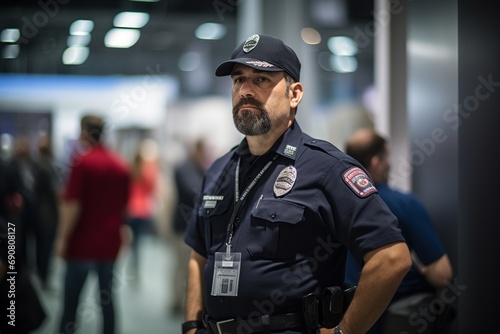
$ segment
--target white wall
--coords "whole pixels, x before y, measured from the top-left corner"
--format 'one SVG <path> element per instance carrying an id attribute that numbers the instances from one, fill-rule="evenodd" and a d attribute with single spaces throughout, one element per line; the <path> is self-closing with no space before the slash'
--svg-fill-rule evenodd
<path id="1" fill-rule="evenodd" d="M 28 75 L 1 75 L 0 80 L 0 111 L 51 112 L 53 121 L 53 147 L 56 159 L 63 159 L 67 142 L 78 137 L 80 116 L 87 111 L 94 111 L 102 113 L 106 118 L 110 135 L 108 139 L 113 142 L 113 130 L 134 126 L 147 128 L 160 126 L 166 118 L 169 101 L 176 99 L 178 94 L 177 82 L 173 78 L 158 76 L 116 77 L 54 76 Z"/>

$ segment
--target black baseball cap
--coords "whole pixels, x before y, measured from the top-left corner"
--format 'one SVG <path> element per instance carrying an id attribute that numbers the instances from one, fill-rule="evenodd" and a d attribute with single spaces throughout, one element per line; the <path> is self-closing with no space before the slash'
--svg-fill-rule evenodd
<path id="1" fill-rule="evenodd" d="M 216 76 L 225 76 L 230 75 L 236 62 L 262 71 L 284 71 L 290 75 L 296 82 L 300 81 L 300 72 L 301 64 L 295 52 L 281 40 L 271 36 L 254 34 L 246 39 L 245 41 L 235 48 L 230 59 L 220 64 L 215 71 Z"/>

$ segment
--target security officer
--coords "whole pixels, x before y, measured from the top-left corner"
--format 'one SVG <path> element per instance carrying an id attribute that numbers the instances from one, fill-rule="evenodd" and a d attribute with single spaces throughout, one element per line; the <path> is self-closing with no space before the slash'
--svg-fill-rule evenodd
<path id="1" fill-rule="evenodd" d="M 232 76 L 233 117 L 236 128 L 246 136 L 238 146 L 212 164 L 206 173 L 198 206 L 189 223 L 184 241 L 193 249 L 190 260 L 186 305 L 186 321 L 182 324 L 183 333 L 317 333 L 365 333 L 385 309 L 401 280 L 411 266 L 411 258 L 395 217 L 381 201 L 376 189 L 360 164 L 327 142 L 312 138 L 302 132 L 295 117 L 304 89 L 300 81 L 300 63 L 294 51 L 277 38 L 263 35 L 252 35 L 232 52 L 231 59 L 218 65 L 216 76 Z M 360 282 L 349 308 L 340 320 L 338 313 L 345 310 L 344 299 L 337 293 L 343 281 L 347 248 L 364 267 Z"/>

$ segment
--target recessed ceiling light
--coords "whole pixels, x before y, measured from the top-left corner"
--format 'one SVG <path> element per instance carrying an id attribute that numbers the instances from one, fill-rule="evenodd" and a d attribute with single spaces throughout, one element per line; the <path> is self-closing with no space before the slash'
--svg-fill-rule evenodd
<path id="1" fill-rule="evenodd" d="M 76 20 L 71 24 L 70 29 L 70 35 L 88 35 L 93 30 L 94 26 L 94 25 L 93 21 L 89 20 Z"/>
<path id="2" fill-rule="evenodd" d="M 321 36 L 319 32 L 316 29 L 312 28 L 303 28 L 301 31 L 301 36 L 304 42 L 311 45 L 315 45 L 320 43 L 321 41 Z"/>
<path id="3" fill-rule="evenodd" d="M 200 39 L 207 40 L 218 40 L 224 37 L 226 33 L 227 29 L 226 28 L 223 24 L 215 23 L 203 23 L 196 28 L 195 32 L 195 36 Z"/>
<path id="4" fill-rule="evenodd" d="M 19 29 L 13 28 L 9 28 L 3 30 L 0 37 L 1 42 L 8 43 L 14 43 L 18 41 L 20 37 L 20 33 Z"/>
<path id="5" fill-rule="evenodd" d="M 141 28 L 146 25 L 149 20 L 149 14 L 141 12 L 121 12 L 114 17 L 113 23 L 115 27 L 122 28 Z"/>
<path id="6" fill-rule="evenodd" d="M 18 44 L 13 44 L 9 45 L 6 45 L 3 50 L 3 55 L 2 55 L 4 59 L 16 59 L 19 54 L 20 48 Z"/>
<path id="7" fill-rule="evenodd" d="M 66 49 L 63 54 L 62 58 L 63 64 L 68 65 L 79 65 L 85 62 L 87 59 L 89 55 L 89 51 L 88 47 L 77 46 L 73 46 Z"/>
<path id="8" fill-rule="evenodd" d="M 331 52 L 336 55 L 343 56 L 351 56 L 356 55 L 358 51 L 358 47 L 356 42 L 352 38 L 345 36 L 337 36 L 329 38 L 328 43 L 328 47 Z"/>
<path id="9" fill-rule="evenodd" d="M 355 57 L 351 56 L 345 56 L 331 55 L 330 62 L 331 60 L 331 66 L 334 71 L 341 73 L 349 73 L 357 71 L 358 63 Z"/>
<path id="10" fill-rule="evenodd" d="M 106 47 L 113 48 L 128 48 L 134 45 L 138 40 L 140 36 L 140 31 L 136 29 L 124 29 L 114 28 L 106 33 L 104 42 Z"/>

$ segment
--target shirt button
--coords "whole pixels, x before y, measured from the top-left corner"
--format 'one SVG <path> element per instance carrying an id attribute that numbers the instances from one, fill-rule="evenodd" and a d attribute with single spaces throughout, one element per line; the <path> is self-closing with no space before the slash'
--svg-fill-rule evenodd
<path id="1" fill-rule="evenodd" d="M 272 213 L 271 216 L 272 219 L 275 219 L 277 215 L 275 214 L 277 213 Z"/>

